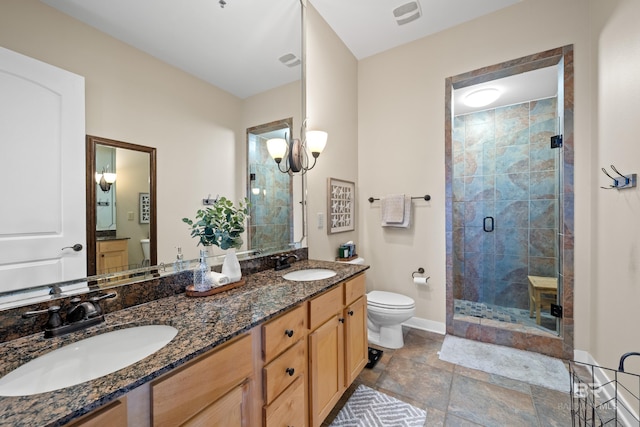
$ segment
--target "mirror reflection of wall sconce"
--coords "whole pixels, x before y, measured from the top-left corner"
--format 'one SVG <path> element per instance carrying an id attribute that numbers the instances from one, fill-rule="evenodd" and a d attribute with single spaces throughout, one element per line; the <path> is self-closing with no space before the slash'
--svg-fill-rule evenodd
<path id="1" fill-rule="evenodd" d="M 112 184 L 116 181 L 116 174 L 108 172 L 103 168 L 102 173 L 96 172 L 95 177 L 96 183 L 99 185 L 103 192 L 108 192 L 111 188 Z"/>
<path id="2" fill-rule="evenodd" d="M 305 141 L 301 142 L 299 139 L 287 138 L 287 133 L 284 138 L 272 138 L 267 141 L 267 148 L 271 156 L 277 164 L 280 171 L 291 175 L 297 172 L 305 173 L 314 167 L 317 159 L 324 149 L 326 145 L 328 135 L 327 132 L 315 130 L 317 131 L 307 131 Z M 306 149 L 308 148 L 314 159 L 313 164 L 309 167 L 309 161 Z M 284 171 L 281 166 L 282 160 L 286 157 L 287 160 L 284 164 Z"/>
<path id="3" fill-rule="evenodd" d="M 256 174 L 254 173 L 250 173 L 251 192 L 252 192 L 253 195 L 259 195 L 260 193 L 260 188 L 258 187 L 256 187 Z"/>

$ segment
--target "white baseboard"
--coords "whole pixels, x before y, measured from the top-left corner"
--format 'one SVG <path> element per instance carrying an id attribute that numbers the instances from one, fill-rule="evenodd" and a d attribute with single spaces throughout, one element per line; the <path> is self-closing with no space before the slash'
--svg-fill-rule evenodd
<path id="1" fill-rule="evenodd" d="M 417 329 L 437 333 L 442 335 L 446 334 L 446 324 L 441 322 L 436 322 L 431 320 L 415 317 L 413 317 L 401 325 Z"/>
<path id="2" fill-rule="evenodd" d="M 618 422 L 625 426 L 637 426 L 640 414 L 636 413 L 633 408 L 637 408 L 637 401 L 631 406 L 619 392 L 616 397 L 615 384 L 611 373 L 616 374 L 610 370 L 616 370 L 618 367 L 605 367 L 609 370 L 602 369 L 593 356 L 588 351 L 578 350 L 574 350 L 574 361 L 595 366 L 593 370 L 594 382 L 597 384 L 604 384 L 602 392 L 607 398 L 600 401 L 607 401 L 616 398 L 618 403 L 617 410 Z M 637 396 L 638 390 L 632 390 Z"/>

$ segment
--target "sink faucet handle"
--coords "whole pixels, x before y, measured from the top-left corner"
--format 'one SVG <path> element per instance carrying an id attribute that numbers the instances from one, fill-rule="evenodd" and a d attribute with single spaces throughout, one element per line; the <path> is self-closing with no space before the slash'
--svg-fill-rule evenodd
<path id="1" fill-rule="evenodd" d="M 116 292 L 111 292 L 111 293 L 100 295 L 94 296 L 90 298 L 90 301 L 95 302 L 96 302 L 100 301 L 104 299 L 109 299 L 114 298 L 118 295 L 117 294 Z"/>
<path id="2" fill-rule="evenodd" d="M 51 329 L 56 328 L 62 325 L 62 320 L 59 313 L 61 307 L 57 305 L 53 305 L 45 309 L 25 312 L 22 315 L 23 318 L 28 318 L 37 316 L 46 313 L 50 314 L 48 320 L 45 326 L 46 329 Z"/>
<path id="3" fill-rule="evenodd" d="M 116 291 L 108 294 L 94 296 L 90 298 L 90 301 L 94 306 L 97 313 L 96 316 L 99 316 L 103 314 L 103 311 L 101 306 L 99 302 L 100 301 L 104 299 L 108 299 L 115 298 L 117 295 Z"/>

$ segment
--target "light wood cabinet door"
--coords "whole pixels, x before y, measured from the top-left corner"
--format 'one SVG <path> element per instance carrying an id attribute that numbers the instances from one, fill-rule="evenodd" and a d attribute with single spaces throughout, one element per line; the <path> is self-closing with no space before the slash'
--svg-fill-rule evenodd
<path id="1" fill-rule="evenodd" d="M 368 347 L 367 324 L 366 301 L 366 296 L 362 296 L 352 304 L 346 307 L 344 312 L 345 324 L 345 374 L 346 378 L 345 385 L 350 385 L 364 368 L 368 361 Z"/>
<path id="2" fill-rule="evenodd" d="M 246 390 L 246 385 L 242 385 L 237 387 L 190 419 L 181 426 L 186 427 L 242 427 L 243 413 L 243 400 Z M 188 394 L 188 389 L 184 391 Z"/>
<path id="3" fill-rule="evenodd" d="M 101 241 L 97 242 L 96 273 L 99 274 L 115 272 L 129 269 L 128 268 L 128 240 L 110 240 L 108 241 Z"/>
<path id="4" fill-rule="evenodd" d="M 316 427 L 320 426 L 323 421 L 338 401 L 345 389 L 344 380 L 344 332 L 342 312 L 333 316 L 309 335 L 309 374 L 310 410 L 311 426 Z"/>
<path id="5" fill-rule="evenodd" d="M 127 406 L 126 397 L 110 403 L 101 408 L 98 408 L 88 415 L 70 424 L 73 427 L 101 427 L 105 426 L 116 427 L 125 427 L 128 425 L 127 416 Z"/>
<path id="6" fill-rule="evenodd" d="M 152 400 L 153 426 L 158 427 L 164 426 L 171 427 L 182 425 L 223 397 L 253 375 L 252 342 L 250 335 L 245 335 L 226 345 L 222 349 L 215 350 L 158 380 L 151 384 Z"/>

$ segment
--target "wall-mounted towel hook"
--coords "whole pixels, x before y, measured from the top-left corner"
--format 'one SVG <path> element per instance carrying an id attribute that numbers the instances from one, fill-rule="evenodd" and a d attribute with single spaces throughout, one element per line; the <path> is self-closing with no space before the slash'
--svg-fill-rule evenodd
<path id="1" fill-rule="evenodd" d="M 620 189 L 633 188 L 637 186 L 637 174 L 631 174 L 625 175 L 618 171 L 618 170 L 613 164 L 609 167 L 620 177 L 614 177 L 609 174 L 605 168 L 601 168 L 602 172 L 609 178 L 614 182 L 608 187 L 600 187 L 606 189 Z"/>
<path id="2" fill-rule="evenodd" d="M 207 206 L 210 205 L 214 205 L 217 201 L 219 199 L 219 195 L 218 193 L 214 199 L 211 198 L 211 194 L 210 193 L 207 197 L 202 200 L 203 205 Z"/>
<path id="3" fill-rule="evenodd" d="M 420 267 L 419 269 L 418 267 L 418 270 L 413 272 L 412 274 L 412 278 L 415 278 L 415 275 L 418 274 L 424 274 L 425 272 L 424 268 Z"/>

